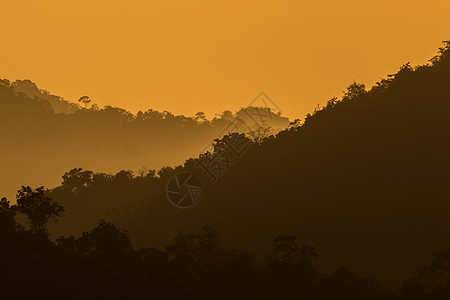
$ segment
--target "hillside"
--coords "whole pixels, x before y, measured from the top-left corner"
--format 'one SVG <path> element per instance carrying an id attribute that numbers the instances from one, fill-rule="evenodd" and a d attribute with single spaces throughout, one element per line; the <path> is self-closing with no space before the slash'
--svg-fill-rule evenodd
<path id="1" fill-rule="evenodd" d="M 125 169 L 137 172 L 146 169 L 158 169 L 166 165 L 171 166 L 182 163 L 186 157 L 195 156 L 223 130 L 229 118 L 233 118 L 250 110 L 259 110 L 260 108 L 245 107 L 236 112 L 226 111 L 211 120 L 207 120 L 202 111 L 191 117 L 174 115 L 167 111 L 161 112 L 150 109 L 133 114 L 123 109 L 109 106 L 100 108 L 94 103 L 84 106 L 72 103 L 39 88 L 30 80 L 20 80 L 12 82 L 5 79 L 0 81 L 0 164 L 4 173 L 0 177 L 0 191 L 9 198 L 13 198 L 17 190 L 23 185 L 54 187 L 61 183 L 61 176 L 66 171 L 76 167 L 88 168 L 96 171 L 115 172 Z M 287 118 L 270 112 L 272 118 L 267 125 L 275 132 L 285 128 L 290 123 Z"/>
<path id="2" fill-rule="evenodd" d="M 439 53 L 428 65 L 413 67 L 407 64 L 396 74 L 384 79 L 368 91 L 360 84 L 352 83 L 342 98 L 330 100 L 326 106 L 309 115 L 304 122 L 267 139 L 260 144 L 254 143 L 240 160 L 214 185 L 195 165 L 196 160 L 187 160 L 184 169 L 198 174 L 204 184 L 204 195 L 199 204 L 190 210 L 177 209 L 170 205 L 164 194 L 165 187 L 172 174 L 183 169 L 163 169 L 156 175 L 153 171 L 137 177 L 126 171 L 113 175 L 76 171 L 66 174 L 65 184 L 52 191 L 52 196 L 69 209 L 55 233 L 60 234 L 63 229 L 72 234 L 93 226 L 96 217 L 107 217 L 129 231 L 136 246 L 164 246 L 179 232 L 192 232 L 206 224 L 213 226 L 220 233 L 225 244 L 229 247 L 261 250 L 270 248 L 270 239 L 280 233 L 296 235 L 300 241 L 317 246 L 320 258 L 319 267 L 327 271 L 343 264 L 363 276 L 374 277 L 389 285 L 398 284 L 403 279 L 414 275 L 433 253 L 450 247 L 448 234 L 450 209 L 448 181 L 450 137 L 450 77 L 449 42 Z M 84 214 L 92 208 L 93 213 Z"/>

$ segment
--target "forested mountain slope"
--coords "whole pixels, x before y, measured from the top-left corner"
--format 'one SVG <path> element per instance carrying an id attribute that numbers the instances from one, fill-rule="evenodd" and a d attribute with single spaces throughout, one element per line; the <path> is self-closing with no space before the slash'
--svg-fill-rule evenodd
<path id="1" fill-rule="evenodd" d="M 448 231 L 450 227 L 450 189 L 448 184 L 450 165 L 450 71 L 449 48 L 447 43 L 429 65 L 416 67 L 406 65 L 395 75 L 383 80 L 368 91 L 360 84 L 353 83 L 341 99 L 331 99 L 326 106 L 307 117 L 306 121 L 260 143 L 254 143 L 215 184 L 196 166 L 197 160 L 187 160 L 184 171 L 195 172 L 203 182 L 204 194 L 199 204 L 190 210 L 180 210 L 170 205 L 165 196 L 165 187 L 171 175 L 183 169 L 162 169 L 158 176 L 153 171 L 138 177 L 126 171 L 115 175 L 84 173 L 79 170 L 66 175 L 65 183 L 51 194 L 69 209 L 60 225 L 73 233 L 93 225 L 96 216 L 100 213 L 128 229 L 135 244 L 141 246 L 165 245 L 178 232 L 194 231 L 207 223 L 221 232 L 224 243 L 230 247 L 257 249 L 267 249 L 272 237 L 280 233 L 296 235 L 300 241 L 315 245 L 319 251 L 321 267 L 329 270 L 343 264 L 365 276 L 373 276 L 388 283 L 396 283 L 418 271 L 419 266 L 424 265 L 433 253 L 450 247 Z M 82 213 L 92 207 L 94 212 L 88 217 Z"/>
<path id="2" fill-rule="evenodd" d="M 61 183 L 61 175 L 66 171 L 76 167 L 81 167 L 104 172 L 117 172 L 123 169 L 128 169 L 137 172 L 144 168 L 158 169 L 165 165 L 173 166 L 181 163 L 188 157 L 198 155 L 204 147 L 224 130 L 229 120 L 253 110 L 260 110 L 260 108 L 250 107 L 243 108 L 236 112 L 226 111 L 211 120 L 206 119 L 202 111 L 193 116 L 174 115 L 167 111 L 161 112 L 150 109 L 133 114 L 123 109 L 109 106 L 100 109 L 94 102 L 74 104 L 37 87 L 34 83 L 28 80 L 11 82 L 7 80 L 0 80 L 0 166 L 4 172 L 0 177 L 0 191 L 11 198 L 22 185 L 53 187 Z M 271 118 L 267 124 L 275 132 L 285 128 L 289 123 L 289 119 L 270 112 Z"/>

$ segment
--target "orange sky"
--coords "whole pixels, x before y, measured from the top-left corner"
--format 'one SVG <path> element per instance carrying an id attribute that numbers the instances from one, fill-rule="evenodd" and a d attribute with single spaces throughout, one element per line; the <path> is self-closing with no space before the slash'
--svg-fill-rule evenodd
<path id="1" fill-rule="evenodd" d="M 0 78 L 17 79 L 30 79 L 42 87 L 73 102 L 83 95 L 88 95 L 101 106 L 106 104 L 123 107 L 134 112 L 150 108 L 188 115 L 204 110 L 209 118 L 225 109 L 235 109 L 248 104 L 262 89 L 275 100 L 288 117 L 302 117 L 319 103 L 323 103 L 333 96 L 340 96 L 346 85 L 355 80 L 371 85 L 387 74 L 394 73 L 403 63 L 423 64 L 435 54 L 442 40 L 450 39 L 450 1 L 392 1 L 379 0 L 375 1 L 285 1 L 281 0 L 247 1 L 241 0 L 209 1 L 87 0 L 68 1 L 54 0 L 14 0 L 0 3 Z"/>

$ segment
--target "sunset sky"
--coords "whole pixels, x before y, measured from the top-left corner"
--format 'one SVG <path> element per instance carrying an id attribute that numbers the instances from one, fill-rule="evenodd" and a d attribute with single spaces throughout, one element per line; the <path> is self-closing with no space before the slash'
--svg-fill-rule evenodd
<path id="1" fill-rule="evenodd" d="M 132 111 L 152 109 L 167 110 L 177 114 L 191 115 L 203 110 L 209 118 L 226 109 L 234 110 L 246 105 L 261 91 L 265 91 L 283 110 L 284 114 L 292 118 L 301 117 L 333 96 L 340 96 L 345 87 L 353 80 L 372 85 L 382 77 L 395 72 L 405 63 L 423 64 L 435 54 L 442 41 L 450 39 L 450 1 L 391 1 L 380 0 L 374 1 L 285 1 L 281 0 L 251 1 L 246 0 L 210 1 L 86 0 L 71 1 L 51 0 L 16 0 L 2 2 L 0 12 L 1 39 L 0 50 L 0 78 L 14 79 L 30 79 L 43 88 L 74 102 L 82 95 L 89 95 L 99 106 L 110 105 L 122 107 Z"/>

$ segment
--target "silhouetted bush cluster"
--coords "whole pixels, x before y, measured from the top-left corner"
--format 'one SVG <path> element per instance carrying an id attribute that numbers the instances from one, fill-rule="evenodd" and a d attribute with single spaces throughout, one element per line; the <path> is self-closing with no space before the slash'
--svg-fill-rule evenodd
<path id="1" fill-rule="evenodd" d="M 207 225 L 198 233 L 181 233 L 163 250 L 152 248 L 134 249 L 127 232 L 106 221 L 102 220 L 92 229 L 77 237 L 61 237 L 55 241 L 50 240 L 46 231 L 46 226 L 50 216 L 57 216 L 61 209 L 51 198 L 42 194 L 43 189 L 34 190 L 25 186 L 17 195 L 18 204 L 12 206 L 4 197 L 0 202 L 0 291 L 3 299 L 304 299 L 446 299 L 450 291 L 450 251 L 440 253 L 433 260 L 431 265 L 423 270 L 418 277 L 405 282 L 401 290 L 395 292 L 387 290 L 373 280 L 364 279 L 342 267 L 330 274 L 320 274 L 312 263 L 319 258 L 315 248 L 307 244 L 299 245 L 295 236 L 279 235 L 273 239 L 273 252 L 264 255 L 236 250 L 227 250 L 221 247 L 217 233 Z M 33 202 L 35 210 L 26 212 L 30 225 L 30 230 L 16 223 L 15 215 Z M 33 226 L 36 220 L 42 221 L 39 231 Z"/>

